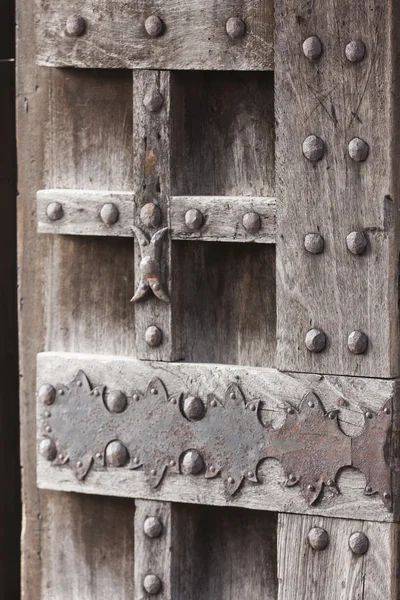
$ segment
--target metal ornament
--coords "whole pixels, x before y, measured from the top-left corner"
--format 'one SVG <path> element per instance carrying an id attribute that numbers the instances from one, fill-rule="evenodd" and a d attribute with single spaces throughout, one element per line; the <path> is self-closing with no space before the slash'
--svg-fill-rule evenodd
<path id="1" fill-rule="evenodd" d="M 137 239 L 141 253 L 140 269 L 141 275 L 136 293 L 132 298 L 130 302 L 135 302 L 144 298 L 150 288 L 156 297 L 165 302 L 170 302 L 169 296 L 161 284 L 161 268 L 160 263 L 162 244 L 162 240 L 168 229 L 164 228 L 159 230 L 150 237 L 140 228 L 133 226 L 132 229 Z"/>
<path id="2" fill-rule="evenodd" d="M 258 415 L 261 399 L 246 400 L 239 386 L 232 382 L 226 390 L 224 401 L 217 401 L 211 392 L 204 402 L 204 414 L 200 420 L 189 420 L 184 412 L 186 390 L 169 395 L 162 381 L 155 376 L 149 383 L 145 392 L 137 390 L 127 398 L 127 405 L 123 413 L 112 413 L 107 408 L 107 395 L 105 385 L 92 389 L 87 376 L 81 370 L 68 386 L 57 385 L 58 394 L 49 414 L 42 421 L 41 440 L 46 439 L 46 448 L 50 446 L 55 449 L 50 453 L 42 452 L 58 468 L 68 462 L 79 480 L 84 480 L 90 469 L 105 470 L 113 468 L 142 469 L 151 487 L 157 488 L 168 471 L 175 474 L 184 474 L 188 477 L 222 478 L 228 495 L 234 495 L 245 480 L 258 484 L 257 471 L 259 463 L 265 458 L 277 458 L 283 466 L 287 486 L 299 485 L 308 505 L 315 503 L 325 486 L 337 493 L 336 476 L 341 467 L 352 466 L 361 471 L 366 479 L 366 495 L 379 494 L 386 507 L 391 511 L 391 470 L 386 458 L 391 431 L 392 400 L 387 401 L 378 414 L 366 411 L 363 431 L 358 437 L 350 438 L 342 432 L 337 421 L 338 411 L 326 412 L 318 397 L 312 391 L 305 395 L 298 409 L 288 404 L 285 409 L 285 422 L 279 429 L 263 426 Z"/>

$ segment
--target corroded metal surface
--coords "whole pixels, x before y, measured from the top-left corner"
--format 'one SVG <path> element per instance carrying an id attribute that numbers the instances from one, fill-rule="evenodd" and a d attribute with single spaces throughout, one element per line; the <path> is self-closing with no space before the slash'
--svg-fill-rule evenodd
<path id="1" fill-rule="evenodd" d="M 167 228 L 160 229 L 149 238 L 145 232 L 134 225 L 132 229 L 137 239 L 141 253 L 141 259 L 139 267 L 141 274 L 136 292 L 130 301 L 135 302 L 145 297 L 150 289 L 151 289 L 156 297 L 165 302 L 170 302 L 169 297 L 161 282 L 161 261 L 162 239 L 167 232 Z"/>
<path id="2" fill-rule="evenodd" d="M 91 469 L 117 468 L 116 463 L 109 460 L 107 449 L 111 443 L 119 442 L 127 451 L 127 456 L 118 468 L 143 469 L 151 487 L 158 487 L 168 471 L 176 474 L 190 472 L 207 478 L 222 477 L 228 495 L 233 495 L 246 479 L 258 483 L 257 467 L 264 458 L 276 458 L 281 462 L 287 479 L 286 486 L 299 485 L 307 502 L 312 505 L 318 498 L 324 486 L 337 491 L 336 480 L 338 471 L 345 466 L 354 466 L 366 476 L 366 494 L 379 494 L 387 508 L 391 510 L 391 473 L 388 456 L 391 435 L 392 401 L 388 401 L 377 414 L 366 412 L 363 433 L 354 439 L 342 433 L 337 420 L 337 411 L 327 413 L 315 393 L 309 392 L 303 399 L 298 410 L 287 403 L 285 423 L 279 429 L 263 426 L 258 414 L 262 399 L 253 400 L 246 399 L 237 383 L 228 384 L 223 401 L 219 400 L 210 393 L 204 401 L 204 414 L 197 420 L 188 419 L 184 409 L 188 395 L 184 391 L 169 395 L 162 381 L 156 377 L 151 380 L 144 395 L 137 390 L 129 399 L 123 412 L 110 412 L 108 399 L 110 394 L 103 385 L 92 389 L 85 373 L 81 370 L 69 385 L 56 385 L 57 395 L 50 412 L 43 406 L 42 430 L 39 434 L 40 441 L 49 440 L 57 447 L 57 455 L 54 460 L 47 454 L 44 458 L 60 468 L 68 462 L 79 480 L 83 480 Z M 203 468 L 187 470 L 184 462 L 199 456 Z"/>

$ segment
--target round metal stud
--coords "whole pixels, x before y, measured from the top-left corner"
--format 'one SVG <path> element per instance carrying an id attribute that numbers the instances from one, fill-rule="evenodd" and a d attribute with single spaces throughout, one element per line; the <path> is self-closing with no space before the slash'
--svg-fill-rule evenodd
<path id="1" fill-rule="evenodd" d="M 140 398 L 138 394 L 134 394 L 133 396 L 133 400 L 136 402 L 140 400 Z"/>
<path id="2" fill-rule="evenodd" d="M 177 401 L 176 397 L 171 397 L 173 398 L 169 398 L 171 399 L 169 400 L 171 404 L 176 404 L 177 402 Z"/>
<path id="3" fill-rule="evenodd" d="M 327 482 L 326 481 L 328 487 L 334 487 L 335 485 L 335 484 L 334 480 L 330 479 L 328 479 Z"/>
<path id="4" fill-rule="evenodd" d="M 106 455 L 107 465 L 115 467 L 120 467 L 124 466 L 127 462 L 129 458 L 128 452 L 125 446 L 120 442 L 120 441 L 116 440 L 109 443 L 106 449 Z"/>
<path id="5" fill-rule="evenodd" d="M 295 482 L 297 481 L 297 477 L 293 474 L 289 474 L 288 478 L 290 482 L 294 483 Z"/>
<path id="6" fill-rule="evenodd" d="M 383 414 L 390 415 L 391 412 L 390 409 L 391 408 L 385 407 L 383 411 L 385 413 Z"/>
<path id="7" fill-rule="evenodd" d="M 161 331 L 158 327 L 154 326 L 149 326 L 151 327 L 148 327 L 145 333 L 145 340 L 147 344 L 151 347 L 157 347 L 161 345 L 163 336 Z"/>
<path id="8" fill-rule="evenodd" d="M 310 352 L 317 353 L 321 352 L 325 348 L 326 344 L 326 336 L 324 332 L 319 329 L 313 328 L 307 332 L 305 339 L 305 343 L 306 347 Z"/>
<path id="9" fill-rule="evenodd" d="M 58 456 L 58 460 L 62 461 L 64 460 L 64 456 L 61 452 Z"/>
<path id="10" fill-rule="evenodd" d="M 356 255 L 363 253 L 367 246 L 368 242 L 366 235 L 362 230 L 357 232 L 352 232 L 346 236 L 346 241 L 347 247 L 349 251 Z"/>
<path id="11" fill-rule="evenodd" d="M 163 31 L 163 22 L 159 17 L 155 15 L 151 15 L 146 19 L 145 24 L 145 28 L 148 35 L 152 37 L 156 37 L 160 35 Z"/>
<path id="12" fill-rule="evenodd" d="M 345 52 L 346 58 L 351 62 L 358 62 L 362 61 L 365 55 L 366 49 L 364 43 L 360 40 L 353 40 L 346 45 Z"/>
<path id="13" fill-rule="evenodd" d="M 100 211 L 100 217 L 106 226 L 112 226 L 118 221 L 119 217 L 119 211 L 116 205 L 112 203 L 105 203 L 102 207 Z"/>
<path id="14" fill-rule="evenodd" d="M 45 418 L 49 418 L 51 417 L 51 413 L 49 411 L 45 411 L 44 414 Z"/>
<path id="15" fill-rule="evenodd" d="M 44 404 L 49 406 L 53 404 L 55 400 L 56 396 L 56 391 L 54 387 L 52 385 L 48 384 L 44 384 L 39 388 L 38 395 L 39 400 Z"/>
<path id="16" fill-rule="evenodd" d="M 195 450 L 188 450 L 184 455 L 182 461 L 182 472 L 187 475 L 197 475 L 203 470 L 204 466 L 204 462 L 202 456 Z"/>
<path id="17" fill-rule="evenodd" d="M 176 465 L 176 461 L 174 460 L 170 460 L 169 465 L 171 467 L 175 467 Z"/>
<path id="18" fill-rule="evenodd" d="M 49 461 L 53 461 L 56 458 L 57 454 L 57 449 L 55 444 L 52 440 L 48 438 L 45 438 L 41 440 L 40 445 L 40 453 L 45 459 Z"/>
<path id="19" fill-rule="evenodd" d="M 256 233 L 260 230 L 261 226 L 261 219 L 259 214 L 254 212 L 251 212 L 247 213 L 243 216 L 242 221 L 244 228 L 250 233 Z"/>
<path id="20" fill-rule="evenodd" d="M 308 403 L 307 403 L 310 408 L 314 408 L 315 405 L 313 401 L 308 401 Z"/>
<path id="21" fill-rule="evenodd" d="M 118 390 L 111 390 L 108 394 L 105 400 L 106 408 L 112 413 L 121 413 L 126 409 L 127 405 L 127 399 L 125 395 L 122 391 Z"/>
<path id="22" fill-rule="evenodd" d="M 63 389 L 59 389 L 58 392 L 58 394 L 62 396 L 63 394 L 64 396 L 64 390 Z"/>
<path id="23" fill-rule="evenodd" d="M 52 221 L 56 221 L 61 219 L 63 215 L 63 208 L 60 202 L 52 202 L 48 204 L 46 208 L 46 212 L 48 219 Z"/>
<path id="24" fill-rule="evenodd" d="M 348 347 L 350 351 L 354 354 L 361 354 L 365 352 L 368 346 L 368 339 L 367 335 L 360 331 L 356 330 L 350 333 L 348 337 Z"/>
<path id="25" fill-rule="evenodd" d="M 80 461 L 77 461 L 76 466 L 77 468 L 81 468 L 83 465 L 82 461 L 78 460 Z"/>
<path id="26" fill-rule="evenodd" d="M 322 53 L 322 44 L 320 40 L 317 36 L 311 36 L 303 42 L 303 52 L 306 57 L 310 60 L 314 60 L 320 57 Z"/>
<path id="27" fill-rule="evenodd" d="M 237 17 L 232 17 L 227 20 L 226 25 L 226 31 L 231 39 L 235 39 L 242 38 L 245 34 L 246 30 L 246 26 L 244 21 Z"/>
<path id="28" fill-rule="evenodd" d="M 204 405 L 200 397 L 189 396 L 184 400 L 183 407 L 183 411 L 186 417 L 190 420 L 200 420 L 204 415 Z"/>
<path id="29" fill-rule="evenodd" d="M 236 394 L 233 392 L 232 391 L 229 395 L 231 399 L 234 399 L 232 400 L 236 399 Z"/>
<path id="30" fill-rule="evenodd" d="M 287 410 L 287 414 L 292 415 L 293 415 L 295 411 L 294 410 L 293 408 L 289 407 Z"/>
<path id="31" fill-rule="evenodd" d="M 160 208 L 156 204 L 151 202 L 146 204 L 141 208 L 140 215 L 141 222 L 148 227 L 156 227 L 160 225 L 161 221 L 161 212 Z"/>
<path id="32" fill-rule="evenodd" d="M 366 486 L 365 488 L 365 492 L 368 494 L 372 493 L 372 487 L 370 486 Z"/>
<path id="33" fill-rule="evenodd" d="M 150 538 L 159 538 L 162 533 L 163 529 L 163 525 L 159 518 L 155 517 L 149 517 L 145 520 L 143 528 L 145 535 Z"/>
<path id="34" fill-rule="evenodd" d="M 367 419 L 371 419 L 373 418 L 373 414 L 371 412 L 367 411 L 365 414 L 365 416 Z"/>
<path id="35" fill-rule="evenodd" d="M 46 430 L 47 433 L 51 433 L 52 430 L 50 426 L 46 426 L 45 430 Z"/>
<path id="36" fill-rule="evenodd" d="M 316 254 L 322 253 L 324 249 L 324 238 L 320 234 L 316 233 L 310 233 L 305 236 L 304 241 L 304 247 L 309 253 Z"/>
<path id="37" fill-rule="evenodd" d="M 310 485 L 307 486 L 307 490 L 310 492 L 315 492 L 315 486 L 314 486 L 310 484 Z"/>
<path id="38" fill-rule="evenodd" d="M 98 397 L 99 395 L 100 397 L 100 393 L 99 389 L 94 389 L 93 392 L 94 396 Z"/>
<path id="39" fill-rule="evenodd" d="M 314 135 L 310 135 L 304 140 L 303 145 L 303 153 L 306 158 L 310 161 L 314 163 L 318 162 L 323 158 L 325 151 L 325 145 L 322 139 Z"/>
<path id="40" fill-rule="evenodd" d="M 233 485 L 235 482 L 234 478 L 230 476 L 227 480 L 230 485 Z"/>
<path id="41" fill-rule="evenodd" d="M 154 595 L 159 593 L 161 589 L 162 585 L 161 579 L 157 576 L 153 574 L 147 574 L 143 581 L 143 587 L 146 592 L 151 595 Z"/>
<path id="42" fill-rule="evenodd" d="M 327 531 L 320 527 L 313 527 L 309 532 L 307 536 L 307 540 L 311 547 L 315 550 L 320 550 L 318 551 L 324 550 L 327 546 L 329 542 L 329 537 Z"/>
<path id="43" fill-rule="evenodd" d="M 147 111 L 152 112 L 158 112 L 163 105 L 164 99 L 160 92 L 156 89 L 148 89 L 143 99 L 143 104 Z"/>
<path id="44" fill-rule="evenodd" d="M 158 393 L 157 389 L 155 388 L 151 388 L 150 393 L 153 395 L 157 395 Z"/>
<path id="45" fill-rule="evenodd" d="M 369 541 L 367 536 L 362 532 L 355 532 L 350 535 L 349 540 L 349 546 L 352 552 L 357 555 L 362 555 L 366 553 L 368 549 L 369 545 Z"/>
<path id="46" fill-rule="evenodd" d="M 211 399 L 210 405 L 213 407 L 217 407 L 217 402 L 214 398 L 212 401 Z"/>
<path id="47" fill-rule="evenodd" d="M 98 452 L 97 454 L 96 452 L 96 457 L 99 461 L 102 457 L 102 453 Z"/>
<path id="48" fill-rule="evenodd" d="M 369 147 L 367 143 L 363 140 L 359 138 L 353 138 L 349 143 L 348 147 L 349 155 L 352 160 L 356 162 L 362 162 L 366 160 L 368 156 L 369 152 Z"/>
<path id="49" fill-rule="evenodd" d="M 81 386 L 83 385 L 81 380 L 78 380 L 77 382 L 77 386 L 79 387 L 83 387 Z"/>
<path id="50" fill-rule="evenodd" d="M 74 37 L 78 37 L 82 35 L 85 31 L 86 27 L 86 23 L 83 17 L 79 15 L 70 15 L 67 19 L 66 26 L 66 30 L 68 35 Z"/>
<path id="51" fill-rule="evenodd" d="M 203 224 L 204 220 L 203 215 L 199 210 L 195 209 L 191 209 L 186 212 L 185 217 L 185 223 L 188 228 L 192 230 L 197 230 L 201 228 Z"/>
<path id="52" fill-rule="evenodd" d="M 251 403 L 249 407 L 251 411 L 254 411 L 252 412 L 256 411 L 257 408 L 255 404 Z"/>
<path id="53" fill-rule="evenodd" d="M 153 468 L 150 472 L 150 473 L 152 476 L 156 476 L 157 475 L 157 471 L 154 469 Z"/>

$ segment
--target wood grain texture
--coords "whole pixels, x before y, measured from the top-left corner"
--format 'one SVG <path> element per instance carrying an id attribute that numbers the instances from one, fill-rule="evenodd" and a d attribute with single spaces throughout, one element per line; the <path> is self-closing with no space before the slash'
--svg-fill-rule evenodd
<path id="1" fill-rule="evenodd" d="M 279 0 L 276 5 L 276 73 L 277 161 L 277 213 L 278 362 L 280 369 L 379 377 L 393 377 L 399 374 L 398 307 L 398 225 L 396 157 L 397 138 L 393 128 L 397 89 L 394 76 L 394 61 L 398 59 L 398 45 L 390 40 L 398 33 L 399 6 L 377 0 L 316 3 L 310 8 L 308 1 Z M 302 143 L 310 135 L 316 135 L 325 142 L 325 156 L 313 164 L 302 155 Z M 309 353 L 304 344 L 305 333 L 313 327 L 321 328 L 327 335 L 327 348 L 318 354 Z M 352 355 L 347 346 L 347 337 L 354 330 L 361 330 L 369 337 L 368 348 L 364 354 Z M 363 254 L 355 255 L 346 248 L 346 236 L 353 231 L 365 231 L 369 244 Z M 310 62 L 303 53 L 301 44 L 309 35 L 318 35 L 323 45 L 323 56 Z M 349 157 L 348 144 L 355 136 L 365 140 L 369 146 L 369 155 L 365 162 L 355 162 Z M 314 256 L 304 249 L 304 235 L 317 231 L 325 240 L 325 252 Z M 350 40 L 362 40 L 366 48 L 365 58 L 354 64 L 346 58 L 345 49 Z"/>
<path id="2" fill-rule="evenodd" d="M 274 198 L 258 198 L 214 196 L 210 197 L 200 196 L 176 196 L 171 198 L 170 209 L 171 236 L 173 240 L 190 240 L 267 243 L 275 243 L 276 225 L 276 204 Z M 185 222 L 185 215 L 190 209 L 195 209 L 201 212 L 203 216 L 203 223 L 201 228 L 195 230 L 189 229 Z M 243 216 L 253 212 L 260 216 L 260 230 L 254 233 L 247 231 L 243 224 Z"/>
<path id="3" fill-rule="evenodd" d="M 274 370 L 216 365 L 200 365 L 181 363 L 149 363 L 125 358 L 93 356 L 78 354 L 45 353 L 38 356 L 38 387 L 44 383 L 68 383 L 73 380 L 79 369 L 83 369 L 93 386 L 105 385 L 111 389 L 122 389 L 129 399 L 136 390 L 144 391 L 152 377 L 159 376 L 170 394 L 182 392 L 206 398 L 211 391 L 217 399 L 223 399 L 227 387 L 233 380 L 239 383 L 246 399 L 261 399 L 262 405 L 260 412 L 262 423 L 279 428 L 284 422 L 287 403 L 297 407 L 307 391 L 314 391 L 321 400 L 326 410 L 339 410 L 339 425 L 347 435 L 356 435 L 361 432 L 364 422 L 364 413 L 367 409 L 373 412 L 379 410 L 388 398 L 397 397 L 397 381 L 299 374 L 284 374 Z M 261 484 L 246 483 L 234 497 L 227 496 L 221 478 L 210 480 L 201 477 L 185 477 L 184 485 L 179 475 L 168 474 L 160 487 L 154 490 L 150 488 L 141 470 L 129 472 L 128 478 L 125 469 L 113 469 L 105 471 L 91 471 L 83 482 L 78 482 L 70 468 L 55 468 L 39 457 L 38 466 L 38 485 L 44 488 L 181 502 L 243 507 L 261 510 L 271 510 L 387 521 L 393 520 L 393 514 L 389 513 L 378 498 L 364 495 L 365 481 L 364 476 L 352 469 L 344 469 L 338 476 L 339 497 L 328 489 L 324 490 L 322 499 L 314 506 L 308 506 L 297 487 L 284 488 L 285 476 L 279 463 L 271 459 L 260 464 L 258 473 Z M 42 430 L 43 408 L 38 406 L 38 432 Z"/>
<path id="4" fill-rule="evenodd" d="M 397 598 L 396 569 L 393 560 L 393 543 L 398 535 L 398 524 L 390 524 L 306 516 L 280 514 L 278 524 L 278 573 L 279 587 L 278 600 L 296 600 L 303 598 L 310 600 L 370 600 L 393 599 Z M 307 540 L 308 533 L 312 527 L 321 527 L 326 530 L 329 536 L 329 543 L 326 549 L 319 551 L 312 549 Z M 356 531 L 362 531 L 369 539 L 369 549 L 365 555 L 358 556 L 353 554 L 349 547 L 349 536 Z"/>
<path id="5" fill-rule="evenodd" d="M 273 68 L 273 2 L 269 0 L 231 0 L 221 3 L 216 0 L 201 2 L 194 0 L 181 0 L 177 2 L 158 0 L 137 0 L 127 3 L 121 0 L 110 3 L 105 0 L 91 0 L 83 5 L 77 0 L 36 0 L 38 18 L 37 25 L 37 37 L 38 41 L 37 60 L 40 65 L 62 67 L 69 66 L 91 68 L 146 68 L 178 70 L 187 69 L 265 70 Z M 79 14 L 86 20 L 86 32 L 78 38 L 69 36 L 66 31 L 66 19 L 72 14 Z M 240 17 L 246 22 L 246 33 L 243 38 L 232 40 L 226 33 L 225 24 L 230 17 Z M 164 23 L 163 35 L 155 38 L 149 36 L 144 28 L 145 19 L 151 15 L 158 15 Z"/>
<path id="6" fill-rule="evenodd" d="M 115 192 L 88 190 L 77 190 L 50 189 L 37 191 L 38 233 L 98 236 L 133 237 L 132 226 L 134 222 L 134 195 L 128 192 Z M 111 226 L 104 223 L 100 215 L 102 206 L 107 203 L 111 203 L 115 205 L 119 213 L 118 221 Z M 58 202 L 62 206 L 63 214 L 60 220 L 53 221 L 48 218 L 46 211 L 48 205 L 53 202 Z"/>

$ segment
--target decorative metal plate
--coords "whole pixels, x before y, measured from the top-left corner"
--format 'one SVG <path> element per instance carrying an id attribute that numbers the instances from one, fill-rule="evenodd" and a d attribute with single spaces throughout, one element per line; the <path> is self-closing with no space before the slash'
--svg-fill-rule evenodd
<path id="1" fill-rule="evenodd" d="M 40 448 L 42 455 L 59 468 L 69 463 L 79 480 L 83 480 L 91 469 L 125 468 L 132 469 L 143 469 L 151 487 L 159 487 L 166 472 L 202 474 L 207 478 L 222 477 L 228 494 L 233 495 L 246 479 L 257 483 L 257 467 L 264 458 L 276 458 L 282 463 L 288 486 L 299 484 L 307 502 L 312 505 L 319 497 L 324 485 L 337 491 L 336 482 L 337 473 L 343 467 L 352 466 L 360 470 L 366 477 L 366 494 L 379 494 L 386 507 L 391 511 L 391 472 L 387 459 L 391 438 L 392 400 L 388 401 L 377 414 L 366 412 L 363 433 L 354 439 L 343 433 L 338 425 L 337 410 L 327 413 L 315 393 L 310 392 L 303 398 L 298 411 L 288 403 L 284 425 L 278 429 L 263 426 L 258 415 L 260 400 L 247 402 L 240 388 L 235 382 L 228 385 L 223 402 L 210 394 L 194 421 L 186 409 L 187 395 L 183 392 L 170 396 L 161 380 L 155 377 L 150 382 L 145 393 L 135 392 L 128 402 L 122 392 L 108 392 L 103 385 L 92 389 L 84 372 L 80 370 L 76 377 L 68 386 L 57 384 L 53 397 L 46 395 L 47 408 L 41 434 Z M 199 403 L 200 399 L 190 399 Z"/>

